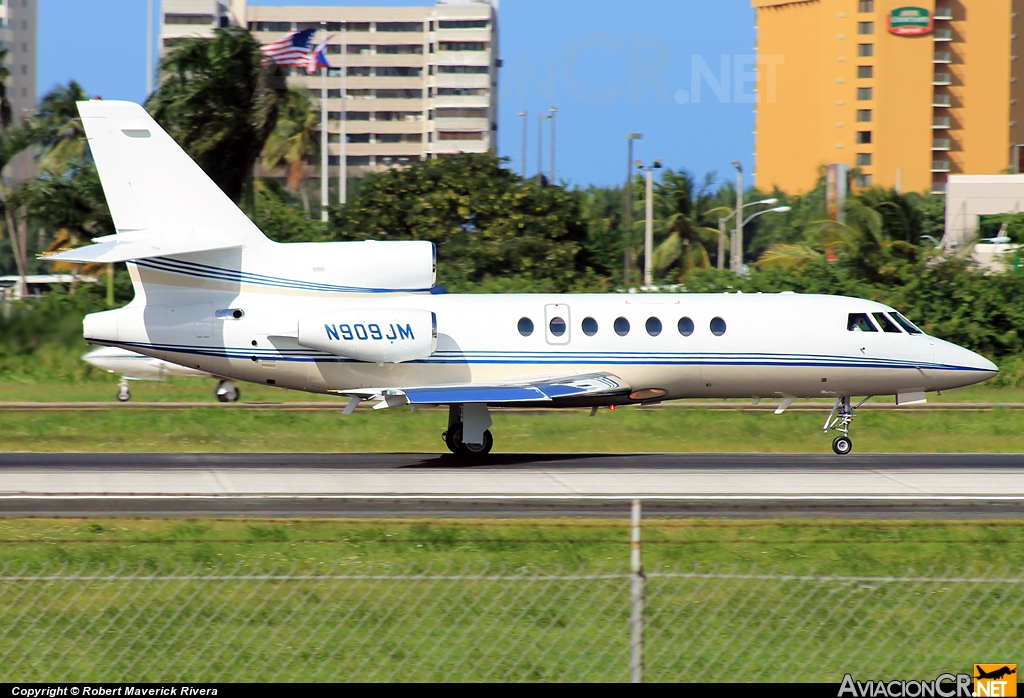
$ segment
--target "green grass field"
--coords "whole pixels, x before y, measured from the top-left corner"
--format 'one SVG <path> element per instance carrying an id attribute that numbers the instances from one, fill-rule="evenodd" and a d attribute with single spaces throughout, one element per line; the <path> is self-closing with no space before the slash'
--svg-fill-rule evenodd
<path id="1" fill-rule="evenodd" d="M 7 681 L 440 681 L 625 681 L 628 676 L 629 617 L 628 528 L 626 520 L 103 520 L 0 520 L 0 676 Z M 645 616 L 647 680 L 698 681 L 727 674 L 730 681 L 839 681 L 846 670 L 862 678 L 934 678 L 940 671 L 966 671 L 974 661 L 1016 661 L 1019 650 L 1020 581 L 957 582 L 953 575 L 1017 575 L 1024 560 L 1024 525 L 1019 522 L 744 521 L 648 519 L 644 525 L 644 557 L 649 576 Z M 769 573 L 769 578 L 673 578 L 656 571 L 695 569 Z M 909 567 L 932 581 L 785 579 L 772 574 L 905 577 Z M 289 576 L 262 579 L 268 571 Z"/>
<path id="2" fill-rule="evenodd" d="M 338 411 L 233 410 L 215 406 L 169 410 L 119 409 L 43 411 L 0 411 L 0 451 L 15 451 L 406 452 L 445 452 L 440 436 L 447 424 L 447 412 L 440 408 L 411 413 L 408 407 L 377 411 L 366 409 L 346 417 Z M 494 411 L 495 452 L 829 452 L 831 440 L 820 431 L 826 413 L 791 411 L 779 417 L 767 411 L 662 408 L 602 410 L 592 419 L 586 410 L 548 411 Z M 1024 410 L 998 408 L 993 410 L 907 411 L 861 411 L 854 423 L 852 434 L 856 452 L 1024 452 Z"/>

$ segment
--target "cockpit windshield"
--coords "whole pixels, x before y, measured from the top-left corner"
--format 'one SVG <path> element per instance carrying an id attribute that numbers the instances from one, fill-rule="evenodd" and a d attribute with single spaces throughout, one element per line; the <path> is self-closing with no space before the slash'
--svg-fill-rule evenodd
<path id="1" fill-rule="evenodd" d="M 851 313 L 848 317 L 848 331 L 875 332 L 879 332 L 869 318 L 868 314 L 864 313 Z"/>
<path id="2" fill-rule="evenodd" d="M 889 314 L 902 328 L 912 335 L 921 335 L 925 333 L 899 313 L 895 311 L 891 311 Z"/>

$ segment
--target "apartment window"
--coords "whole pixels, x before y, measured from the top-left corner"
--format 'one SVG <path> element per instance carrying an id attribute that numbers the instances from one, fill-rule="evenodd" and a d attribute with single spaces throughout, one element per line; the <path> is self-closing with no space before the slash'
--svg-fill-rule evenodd
<path id="1" fill-rule="evenodd" d="M 376 134 L 375 139 L 377 143 L 395 144 L 398 143 L 422 143 L 422 133 L 415 133 L 413 134 Z"/>
<path id="2" fill-rule="evenodd" d="M 370 160 L 370 156 L 347 156 L 347 165 L 351 167 L 354 166 L 369 166 L 371 162 Z"/>
<path id="3" fill-rule="evenodd" d="M 873 162 L 873 153 L 858 153 L 856 156 L 856 166 L 871 166 Z"/>
<path id="4" fill-rule="evenodd" d="M 485 28 L 489 26 L 489 19 L 477 19 L 475 20 L 439 20 L 439 29 L 472 28 Z"/>
<path id="5" fill-rule="evenodd" d="M 874 35 L 874 22 L 870 21 L 865 22 L 858 22 L 858 34 L 863 35 Z"/>
<path id="6" fill-rule="evenodd" d="M 420 44 L 415 44 L 411 45 L 407 44 L 397 44 L 395 45 L 377 45 L 376 50 L 377 54 L 423 54 L 423 46 Z"/>
<path id="7" fill-rule="evenodd" d="M 437 118 L 488 118 L 488 108 L 438 108 L 436 111 Z"/>
<path id="8" fill-rule="evenodd" d="M 292 30 L 292 22 L 250 22 L 250 30 L 260 31 L 281 32 L 287 32 Z"/>
<path id="9" fill-rule="evenodd" d="M 859 0 L 859 12 L 863 13 L 867 13 L 874 12 L 874 0 Z"/>
<path id="10" fill-rule="evenodd" d="M 862 174 L 857 179 L 857 183 L 858 187 L 863 188 L 869 188 L 873 186 L 873 175 L 869 174 Z"/>
<path id="11" fill-rule="evenodd" d="M 874 45 L 870 43 L 858 44 L 858 57 L 870 57 L 874 56 Z"/>
<path id="12" fill-rule="evenodd" d="M 328 133 L 328 143 L 333 144 L 340 143 L 341 139 L 340 134 L 332 133 Z"/>
<path id="13" fill-rule="evenodd" d="M 488 48 L 488 42 L 470 41 L 464 41 L 460 42 L 452 41 L 441 41 L 439 44 L 439 50 L 444 51 L 486 51 Z"/>
<path id="14" fill-rule="evenodd" d="M 376 68 L 376 77 L 420 77 L 422 74 L 422 67 L 417 67 L 381 66 Z"/>
<path id="15" fill-rule="evenodd" d="M 470 140 L 484 140 L 485 132 L 479 131 L 440 131 L 438 135 L 439 141 Z"/>
<path id="16" fill-rule="evenodd" d="M 164 16 L 164 23 L 176 25 L 208 25 L 213 23 L 215 17 L 211 14 L 197 14 L 175 13 L 166 13 Z"/>
<path id="17" fill-rule="evenodd" d="M 362 134 L 348 134 L 346 139 L 348 143 L 365 144 L 370 143 L 370 133 L 364 133 Z"/>
<path id="18" fill-rule="evenodd" d="M 377 99 L 420 99 L 424 96 L 422 89 L 377 89 L 376 93 Z"/>
<path id="19" fill-rule="evenodd" d="M 863 123 L 868 123 L 873 121 L 873 110 L 867 109 L 862 109 L 857 111 L 857 121 Z"/>
<path id="20" fill-rule="evenodd" d="M 873 72 L 873 66 L 868 65 L 866 66 L 858 66 L 858 73 L 857 77 L 863 79 L 869 79 L 874 77 Z"/>
<path id="21" fill-rule="evenodd" d="M 362 99 L 372 99 L 374 96 L 372 89 L 347 89 L 347 96 L 351 98 Z"/>
<path id="22" fill-rule="evenodd" d="M 347 111 L 344 118 L 348 121 L 370 121 L 370 112 L 362 111 Z M 340 121 L 342 117 L 342 112 L 338 111 L 328 111 L 328 121 Z"/>
<path id="23" fill-rule="evenodd" d="M 377 32 L 423 32 L 423 22 L 376 22 L 376 28 Z"/>
<path id="24" fill-rule="evenodd" d="M 417 155 L 400 155 L 398 156 L 377 156 L 377 164 L 390 165 L 407 165 L 414 162 L 421 162 L 421 157 Z"/>
<path id="25" fill-rule="evenodd" d="M 320 30 L 322 26 L 320 22 L 297 22 L 295 28 L 300 31 L 310 29 L 316 30 Z"/>
<path id="26" fill-rule="evenodd" d="M 371 22 L 351 22 L 341 23 L 343 22 L 333 23 L 328 22 L 328 31 L 340 31 L 343 23 L 345 29 L 350 32 L 369 32 L 371 27 Z M 337 24 L 340 26 L 336 29 L 332 29 L 331 24 Z"/>
<path id="27" fill-rule="evenodd" d="M 372 68 L 367 66 L 349 66 L 346 71 L 347 75 L 353 77 L 368 77 L 372 75 Z"/>
<path id="28" fill-rule="evenodd" d="M 869 87 L 861 87 L 857 89 L 857 99 L 860 101 L 868 101 L 873 99 L 873 88 Z"/>
<path id="29" fill-rule="evenodd" d="M 487 88 L 452 88 L 440 87 L 435 89 L 435 96 L 487 96 L 489 93 Z"/>
<path id="30" fill-rule="evenodd" d="M 332 155 L 328 155 L 328 165 L 333 167 L 340 165 L 340 156 Z"/>
<path id="31" fill-rule="evenodd" d="M 438 67 L 438 72 L 442 74 L 486 74 L 490 71 L 488 66 L 476 66 L 454 65 L 443 65 Z"/>
<path id="32" fill-rule="evenodd" d="M 346 48 L 346 53 L 349 55 L 369 55 L 372 50 L 372 46 L 368 45 L 350 44 Z"/>
<path id="33" fill-rule="evenodd" d="M 856 137 L 856 144 L 872 144 L 872 131 L 858 131 Z"/>
<path id="34" fill-rule="evenodd" d="M 326 48 L 326 54 L 341 54 L 342 52 L 340 44 L 328 44 Z"/>
<path id="35" fill-rule="evenodd" d="M 423 121 L 423 114 L 419 111 L 379 111 L 375 113 L 375 121 Z"/>

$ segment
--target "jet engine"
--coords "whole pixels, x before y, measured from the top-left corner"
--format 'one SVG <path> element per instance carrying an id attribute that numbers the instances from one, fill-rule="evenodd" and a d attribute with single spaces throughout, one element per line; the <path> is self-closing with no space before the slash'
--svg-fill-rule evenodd
<path id="1" fill-rule="evenodd" d="M 415 309 L 367 308 L 351 310 L 344 310 L 302 318 L 298 323 L 298 345 L 359 361 L 375 363 L 399 363 L 428 358 L 436 351 L 437 343 L 436 315 L 431 311 Z"/>

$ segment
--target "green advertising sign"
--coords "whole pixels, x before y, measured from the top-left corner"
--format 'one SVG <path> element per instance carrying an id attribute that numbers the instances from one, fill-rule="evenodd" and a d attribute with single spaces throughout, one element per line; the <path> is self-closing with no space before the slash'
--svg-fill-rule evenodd
<path id="1" fill-rule="evenodd" d="M 931 13 L 927 9 L 919 7 L 903 7 L 892 10 L 889 17 L 889 32 L 899 36 L 919 36 L 928 34 L 933 31 L 933 21 Z"/>

